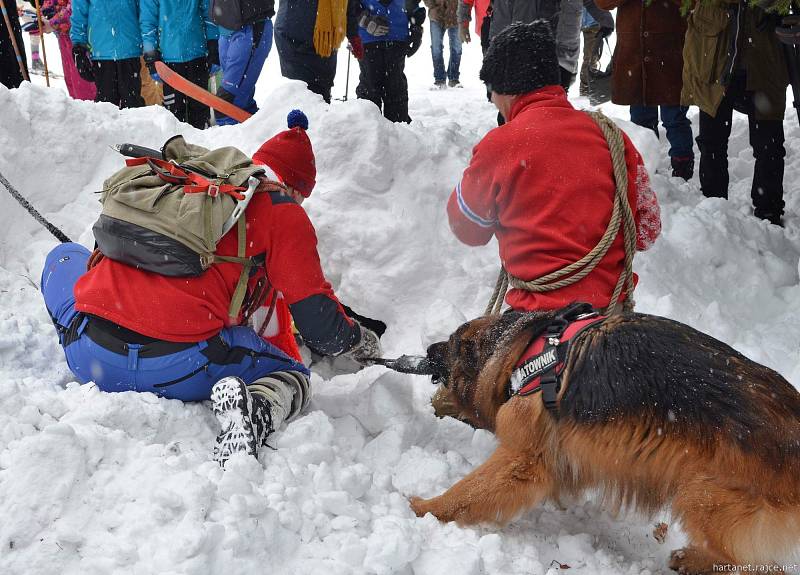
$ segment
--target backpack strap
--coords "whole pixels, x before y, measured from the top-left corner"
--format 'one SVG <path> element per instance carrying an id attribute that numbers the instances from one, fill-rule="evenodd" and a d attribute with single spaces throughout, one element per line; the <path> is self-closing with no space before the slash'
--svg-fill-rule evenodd
<path id="1" fill-rule="evenodd" d="M 215 254 L 211 254 L 211 261 L 216 262 L 237 263 L 242 265 L 242 270 L 231 300 L 228 312 L 229 318 L 232 324 L 236 322 L 247 292 L 247 285 L 251 270 L 254 264 L 254 259 L 245 257 L 246 251 L 246 219 L 242 217 L 237 221 L 237 234 L 238 240 L 237 257 L 221 256 Z"/>

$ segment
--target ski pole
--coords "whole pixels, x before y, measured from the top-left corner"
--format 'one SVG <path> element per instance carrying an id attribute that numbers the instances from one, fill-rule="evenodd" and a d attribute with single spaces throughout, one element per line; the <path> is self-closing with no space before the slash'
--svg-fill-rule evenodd
<path id="1" fill-rule="evenodd" d="M 30 81 L 25 65 L 21 56 L 15 33 L 10 21 L 5 5 L 5 0 L 0 0 L 0 8 L 2 11 L 3 16 L 16 57 L 19 68 L 23 78 L 26 81 Z"/>
<path id="2" fill-rule="evenodd" d="M 45 35 L 43 27 L 42 15 L 39 0 L 35 0 L 35 4 L 40 37 L 41 41 L 41 47 L 43 58 L 46 86 L 50 87 L 49 73 L 47 60 L 45 40 Z"/>
<path id="3" fill-rule="evenodd" d="M 348 55 L 346 73 L 346 89 L 344 99 L 345 103 L 348 99 L 349 89 L 350 67 L 352 51 L 348 49 Z"/>
<path id="4" fill-rule="evenodd" d="M 55 226 L 43 217 L 7 180 L 0 172 L 0 182 L 8 191 L 36 221 L 41 224 L 62 243 L 70 243 L 71 239 Z"/>

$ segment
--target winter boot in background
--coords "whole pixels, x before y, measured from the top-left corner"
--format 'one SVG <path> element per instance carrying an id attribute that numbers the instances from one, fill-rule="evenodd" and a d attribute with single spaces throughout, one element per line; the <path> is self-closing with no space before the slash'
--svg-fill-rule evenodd
<path id="1" fill-rule="evenodd" d="M 214 413 L 221 427 L 214 449 L 214 459 L 222 466 L 235 453 L 246 453 L 257 458 L 258 449 L 266 444 L 268 436 L 283 423 L 298 414 L 307 403 L 309 398 L 307 378 L 301 373 L 292 371 L 281 371 L 257 380 L 248 386 L 238 377 L 227 377 L 222 379 L 214 386 L 211 397 Z"/>
<path id="2" fill-rule="evenodd" d="M 688 181 L 693 177 L 694 165 L 694 157 L 671 157 L 672 177 L 678 177 Z"/>

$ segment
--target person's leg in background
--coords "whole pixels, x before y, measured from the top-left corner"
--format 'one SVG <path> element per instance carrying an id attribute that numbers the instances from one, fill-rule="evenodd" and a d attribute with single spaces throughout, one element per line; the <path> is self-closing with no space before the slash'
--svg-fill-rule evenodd
<path id="1" fill-rule="evenodd" d="M 388 42 L 384 54 L 386 61 L 383 95 L 383 111 L 386 118 L 393 122 L 403 122 L 410 123 L 411 119 L 408 113 L 408 86 L 404 70 L 407 54 L 407 42 Z"/>
<path id="2" fill-rule="evenodd" d="M 755 112 L 748 115 L 750 141 L 753 151 L 755 162 L 751 194 L 755 216 L 781 226 L 785 203 L 783 199 L 784 190 L 783 185 L 785 162 L 785 149 L 784 144 L 785 138 L 782 120 L 759 120 L 755 118 Z"/>
<path id="3" fill-rule="evenodd" d="M 204 129 L 209 125 L 210 112 L 208 107 L 165 84 L 164 89 L 164 104 L 180 121 L 185 122 L 199 129 Z M 208 68 L 205 56 L 188 62 L 173 63 L 169 64 L 172 69 L 198 86 L 204 86 L 208 80 Z"/>
<path id="4" fill-rule="evenodd" d="M 95 102 L 107 102 L 119 106 L 121 101 L 117 77 L 117 69 L 116 62 L 112 60 L 93 60 L 92 63 L 94 74 L 96 90 Z"/>
<path id="5" fill-rule="evenodd" d="M 446 88 L 446 82 L 447 78 L 443 56 L 443 50 L 444 28 L 438 22 L 431 20 L 430 25 L 431 49 L 434 78 L 434 88 L 439 89 Z"/>
<path id="6" fill-rule="evenodd" d="M 743 79 L 735 79 L 729 86 L 723 99 L 717 109 L 714 117 L 700 110 L 699 115 L 699 131 L 696 141 L 700 152 L 699 175 L 701 190 L 705 197 L 713 197 L 728 198 L 729 175 L 728 170 L 728 142 L 731 131 L 733 108 L 733 104 L 738 94 L 743 88 Z"/>
<path id="7" fill-rule="evenodd" d="M 359 62 L 360 70 L 359 79 L 359 83 L 356 89 L 356 97 L 362 99 L 366 99 L 375 103 L 382 112 L 383 110 L 383 87 L 385 75 L 385 62 L 384 53 L 386 44 L 382 42 L 372 42 L 364 45 L 364 56 Z"/>
<path id="8" fill-rule="evenodd" d="M 678 106 L 660 106 L 661 121 L 665 129 L 667 139 L 670 145 L 669 153 L 672 170 L 672 177 L 679 177 L 687 181 L 692 178 L 694 169 L 693 137 L 691 123 L 687 116 L 688 107 Z"/>
<path id="9" fill-rule="evenodd" d="M 600 60 L 601 50 L 597 50 L 597 43 L 603 41 L 600 37 L 600 28 L 599 24 L 595 24 L 582 30 L 583 39 L 584 43 L 583 48 L 583 57 L 579 75 L 579 95 L 584 96 L 589 96 L 589 70 L 597 68 Z"/>
<path id="10" fill-rule="evenodd" d="M 254 97 L 256 83 L 272 46 L 273 28 L 271 19 L 244 26 L 228 36 L 221 36 L 219 40 L 220 63 L 223 71 L 223 79 L 217 95 L 248 112 L 255 113 L 258 109 Z M 217 124 L 232 124 L 237 123 L 227 116 L 217 113 Z"/>
<path id="11" fill-rule="evenodd" d="M 117 73 L 117 81 L 119 85 L 120 105 L 121 108 L 135 108 L 144 106 L 144 101 L 141 96 L 140 57 L 135 57 L 116 61 Z"/>
<path id="12" fill-rule="evenodd" d="M 630 118 L 632 122 L 638 125 L 652 130 L 658 139 L 659 136 L 658 127 L 658 107 L 655 106 L 630 105 Z"/>
<path id="13" fill-rule="evenodd" d="M 462 87 L 460 83 L 460 65 L 462 53 L 462 44 L 458 32 L 458 26 L 447 29 L 449 48 L 449 60 L 447 72 L 448 83 L 449 87 Z"/>

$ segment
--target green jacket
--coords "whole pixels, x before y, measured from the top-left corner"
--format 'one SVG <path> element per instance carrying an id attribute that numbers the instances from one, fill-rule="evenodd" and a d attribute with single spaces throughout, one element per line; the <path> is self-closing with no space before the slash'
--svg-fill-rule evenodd
<path id="1" fill-rule="evenodd" d="M 747 79 L 747 90 L 755 92 L 756 118 L 766 120 L 783 119 L 786 105 L 786 90 L 789 80 L 785 54 L 774 32 L 780 20 L 758 8 L 748 7 L 746 0 L 700 0 L 689 16 L 684 48 L 683 87 L 681 97 L 682 105 L 695 105 L 708 114 L 714 117 L 726 90 L 729 79 L 735 72 L 745 70 Z"/>

